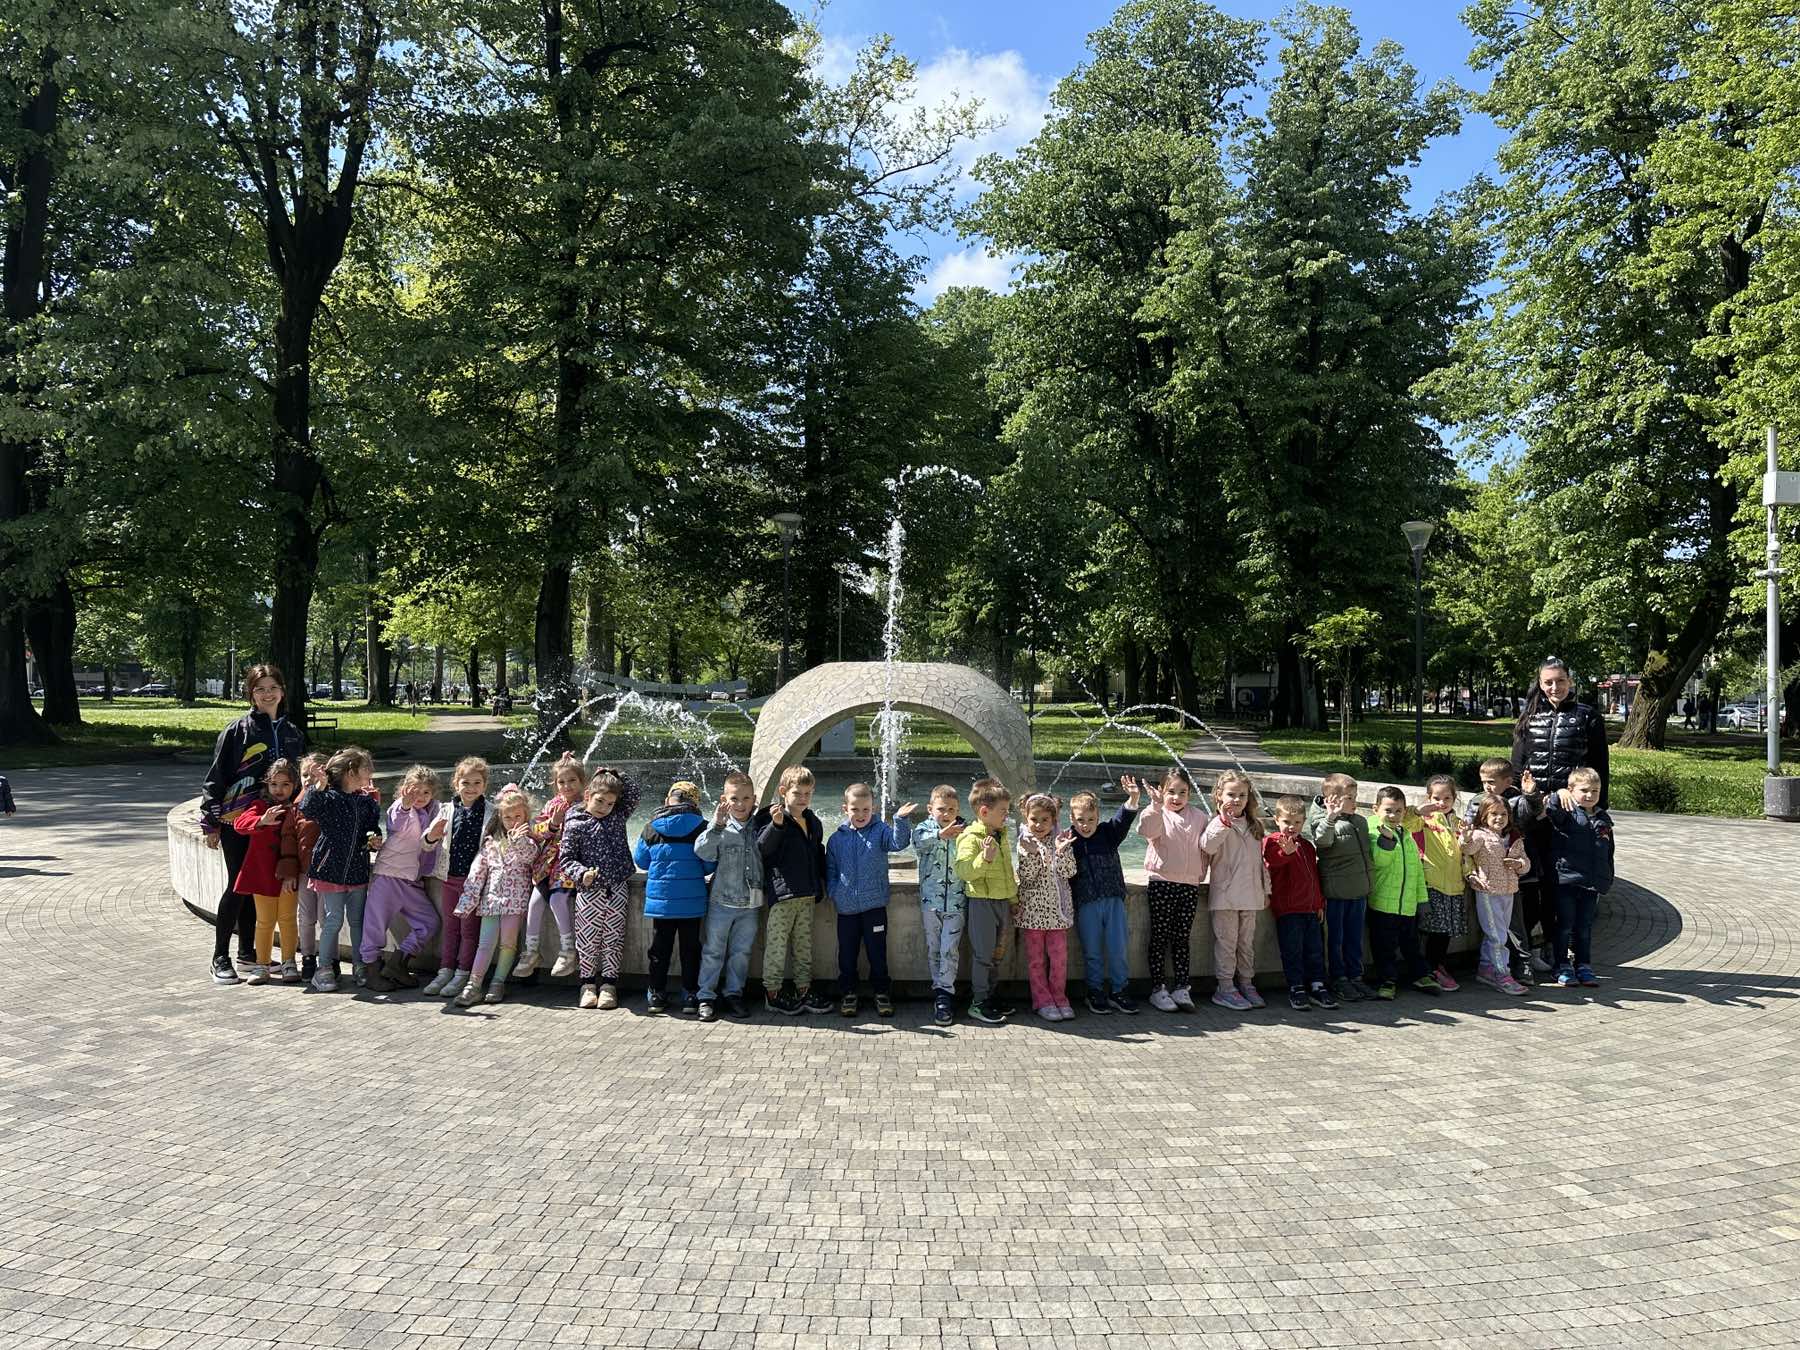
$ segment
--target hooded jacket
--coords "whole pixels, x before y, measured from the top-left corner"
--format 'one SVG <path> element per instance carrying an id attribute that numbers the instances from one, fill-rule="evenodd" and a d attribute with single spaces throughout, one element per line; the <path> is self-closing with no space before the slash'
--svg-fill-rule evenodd
<path id="1" fill-rule="evenodd" d="M 821 899 L 825 892 L 825 843 L 822 823 L 809 807 L 798 818 L 786 813 L 783 825 L 775 826 L 768 806 L 759 810 L 753 819 L 774 903 L 794 898 Z"/>
<path id="2" fill-rule="evenodd" d="M 354 888 L 367 885 L 370 877 L 370 855 L 366 839 L 369 832 L 379 832 L 381 813 L 376 797 L 366 792 L 347 792 L 339 788 L 327 787 L 310 790 L 300 801 L 300 814 L 319 825 L 319 835 L 312 851 L 308 874 L 312 880 Z"/>
<path id="3" fill-rule="evenodd" d="M 633 873 L 632 851 L 626 839 L 629 819 L 639 800 L 639 787 L 633 778 L 620 774 L 624 789 L 607 815 L 598 818 L 588 813 L 584 804 L 571 808 L 564 820 L 558 869 L 581 889 L 590 889 L 602 883 L 615 883 L 627 880 Z"/>
<path id="4" fill-rule="evenodd" d="M 1604 719 L 1595 707 L 1579 702 L 1572 692 L 1557 704 L 1545 702 L 1515 729 L 1511 758 L 1516 772 L 1531 771 L 1539 791 L 1553 791 L 1566 787 L 1570 770 L 1584 766 L 1594 768 L 1601 776 L 1600 810 L 1606 809 L 1610 784 L 1609 756 Z"/>
<path id="5" fill-rule="evenodd" d="M 1208 857 L 1199 844 L 1207 825 L 1207 816 L 1191 803 L 1177 812 L 1152 803 L 1139 816 L 1137 823 L 1138 833 L 1149 842 L 1146 853 L 1146 871 L 1151 878 L 1180 884 L 1199 885 L 1207 880 Z"/>
<path id="6" fill-rule="evenodd" d="M 706 914 L 708 893 L 707 878 L 712 869 L 696 855 L 695 844 L 706 824 L 697 809 L 685 801 L 661 807 L 644 829 L 633 851 L 634 864 L 648 873 L 645 890 L 645 915 L 652 919 L 699 919 Z"/>
<path id="7" fill-rule="evenodd" d="M 1013 859 L 1013 851 L 1008 842 L 1009 824 L 994 831 L 978 820 L 967 826 L 956 841 L 955 868 L 964 885 L 967 898 L 1012 902 L 1018 897 L 1018 886 Z M 996 842 L 995 857 L 990 861 L 983 859 L 984 844 L 991 836 Z"/>
<path id="8" fill-rule="evenodd" d="M 203 785 L 203 798 L 200 810 L 202 830 L 212 836 L 260 795 L 262 778 L 275 759 L 288 758 L 297 762 L 304 752 L 304 738 L 299 729 L 280 716 L 272 719 L 254 709 L 229 724 L 216 739 L 214 755 Z"/>
<path id="9" fill-rule="evenodd" d="M 911 832 L 908 820 L 896 817 L 891 824 L 874 816 L 861 830 L 854 828 L 846 818 L 832 834 L 826 845 L 826 889 L 839 915 L 861 914 L 884 907 L 889 900 L 888 854 L 905 850 L 910 842 Z"/>
<path id="10" fill-rule="evenodd" d="M 298 814 L 292 801 L 279 805 L 261 795 L 238 813 L 232 823 L 234 830 L 249 837 L 249 845 L 237 877 L 232 882 L 233 889 L 240 895 L 275 896 L 284 888 L 294 888 L 293 877 L 282 875 L 282 842 L 284 834 L 291 835 L 293 828 L 292 822 Z"/>
<path id="11" fill-rule="evenodd" d="M 1299 839 L 1292 855 L 1282 851 L 1279 834 L 1271 833 L 1262 840 L 1261 854 L 1271 880 L 1269 909 L 1276 918 L 1297 914 L 1317 915 L 1323 912 L 1324 905 L 1314 846 L 1304 838 Z"/>
<path id="12" fill-rule="evenodd" d="M 1520 878 L 1529 868 L 1523 837 L 1512 830 L 1503 836 L 1483 827 L 1473 827 L 1468 835 L 1466 855 L 1469 881 L 1475 890 L 1493 895 L 1512 895 L 1517 893 Z"/>
<path id="13" fill-rule="evenodd" d="M 943 828 L 934 817 L 928 817 L 912 830 L 912 846 L 918 861 L 918 891 L 922 905 L 940 914 L 959 915 L 966 911 L 966 888 L 955 867 L 956 839 L 943 839 Z M 966 824 L 960 816 L 951 824 L 966 828 Z"/>
<path id="14" fill-rule="evenodd" d="M 1221 813 L 1212 817 L 1202 835 L 1201 846 L 1209 860 L 1209 909 L 1253 911 L 1266 907 L 1270 877 L 1262 859 L 1261 842 L 1254 834 L 1248 821 L 1241 817 L 1233 824 Z"/>
<path id="15" fill-rule="evenodd" d="M 1591 813 L 1577 805 L 1564 809 L 1552 796 L 1546 799 L 1545 808 L 1551 834 L 1551 852 L 1556 880 L 1561 885 L 1585 888 L 1604 893 L 1611 888 L 1615 878 L 1613 823 L 1608 812 L 1598 805 Z"/>
<path id="16" fill-rule="evenodd" d="M 1322 796 L 1315 796 L 1308 810 L 1302 834 L 1315 848 L 1323 895 L 1329 899 L 1356 899 L 1369 897 L 1373 887 L 1370 836 L 1366 819 L 1358 814 L 1341 816 L 1327 825 L 1328 813 Z"/>
<path id="17" fill-rule="evenodd" d="M 1075 920 L 1070 884 L 1077 866 L 1072 847 L 1058 848 L 1054 839 L 1047 842 L 1023 832 L 1018 841 L 1017 866 L 1018 895 L 1013 914 L 1016 926 L 1020 929 L 1058 931 L 1070 928 Z"/>
<path id="18" fill-rule="evenodd" d="M 1368 904 L 1371 911 L 1407 917 L 1414 916 L 1426 897 L 1424 863 L 1413 835 L 1404 825 L 1387 831 L 1377 816 L 1366 817 L 1366 836 L 1370 847 L 1371 883 Z"/>

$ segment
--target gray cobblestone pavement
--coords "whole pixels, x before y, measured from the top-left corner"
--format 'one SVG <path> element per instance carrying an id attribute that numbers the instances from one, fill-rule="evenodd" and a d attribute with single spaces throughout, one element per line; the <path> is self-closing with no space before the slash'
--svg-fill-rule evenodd
<path id="1" fill-rule="evenodd" d="M 1483 991 L 1326 1013 L 1083 1018 L 1065 1026 L 933 1028 L 919 1003 L 893 1021 L 761 1018 L 746 1026 L 579 1011 L 549 991 L 469 1014 L 408 994 L 386 999 L 207 984 L 208 934 L 175 903 L 163 875 L 162 811 L 191 788 L 192 768 L 20 772 L 20 817 L 0 825 L 0 925 L 7 961 L 0 1039 L 0 1342 L 7 1350 L 99 1346 L 216 1350 L 273 1345 L 472 1350 L 565 1346 L 1023 1350 L 1027 1347 L 1784 1346 L 1800 1345 L 1800 952 L 1795 939 L 1800 831 L 1760 823 L 1624 818 L 1620 884 L 1596 937 L 1603 987 L 1513 1001 Z"/>

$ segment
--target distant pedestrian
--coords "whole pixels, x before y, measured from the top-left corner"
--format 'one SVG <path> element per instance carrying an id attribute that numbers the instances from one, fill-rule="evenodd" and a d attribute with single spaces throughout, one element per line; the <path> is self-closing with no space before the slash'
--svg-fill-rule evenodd
<path id="1" fill-rule="evenodd" d="M 5 776 L 0 775 L 0 812 L 9 818 L 15 814 L 15 806 L 9 783 Z"/>
<path id="2" fill-rule="evenodd" d="M 1684 728 L 1693 729 L 1696 706 L 1695 701 L 1691 694 L 1684 701 L 1683 705 L 1684 723 Z"/>

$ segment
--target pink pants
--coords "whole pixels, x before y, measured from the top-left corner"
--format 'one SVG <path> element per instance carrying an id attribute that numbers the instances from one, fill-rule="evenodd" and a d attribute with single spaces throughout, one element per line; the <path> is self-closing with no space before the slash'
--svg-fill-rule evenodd
<path id="1" fill-rule="evenodd" d="M 1220 991 L 1227 990 L 1238 984 L 1252 984 L 1254 980 L 1254 946 L 1257 921 L 1261 910 L 1216 909 L 1211 912 L 1215 943 L 1215 974 Z"/>
<path id="2" fill-rule="evenodd" d="M 1066 1006 L 1067 946 L 1067 930 L 1021 929 L 1033 1009 Z"/>
<path id="3" fill-rule="evenodd" d="M 481 921 L 479 914 L 460 916 L 453 913 L 466 886 L 466 877 L 447 878 L 443 883 L 439 904 L 442 927 L 440 967 L 466 971 L 471 970 L 479 940 Z"/>

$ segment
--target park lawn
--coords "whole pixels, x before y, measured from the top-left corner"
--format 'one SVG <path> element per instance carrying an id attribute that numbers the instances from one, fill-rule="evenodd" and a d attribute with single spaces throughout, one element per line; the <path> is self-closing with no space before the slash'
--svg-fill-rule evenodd
<path id="1" fill-rule="evenodd" d="M 61 744 L 41 747 L 17 747 L 5 752 L 3 768 L 24 768 L 123 761 L 182 752 L 210 753 L 221 730 L 247 710 L 242 700 L 204 698 L 185 706 L 172 699 L 121 697 L 109 704 L 98 698 L 84 698 L 81 703 L 82 726 L 58 730 Z M 322 733 L 321 745 L 356 743 L 375 750 L 384 742 L 418 732 L 428 712 L 455 712 L 456 708 L 430 707 L 416 716 L 403 710 L 369 710 L 362 702 L 316 700 L 308 705 L 314 716 L 337 718 L 338 729 Z"/>
<path id="2" fill-rule="evenodd" d="M 1763 802 L 1764 746 L 1760 734 L 1726 733 L 1703 737 L 1671 726 L 1665 751 L 1611 748 L 1612 803 L 1621 809 L 1654 809 L 1658 779 L 1672 783 L 1678 813 L 1761 819 Z M 1366 768 L 1359 757 L 1363 745 L 1401 745 L 1411 752 L 1414 722 L 1406 717 L 1371 717 L 1351 727 L 1351 758 L 1339 756 L 1337 725 L 1324 732 L 1287 729 L 1263 731 L 1260 744 L 1276 759 L 1322 772 L 1349 772 L 1365 782 L 1397 780 L 1414 784 L 1424 776 L 1417 771 L 1393 775 L 1385 763 L 1378 771 Z M 1512 721 L 1427 717 L 1424 724 L 1426 753 L 1447 752 L 1460 768 L 1466 760 L 1510 753 Z M 1609 736 L 1617 736 L 1617 725 L 1610 725 Z"/>

